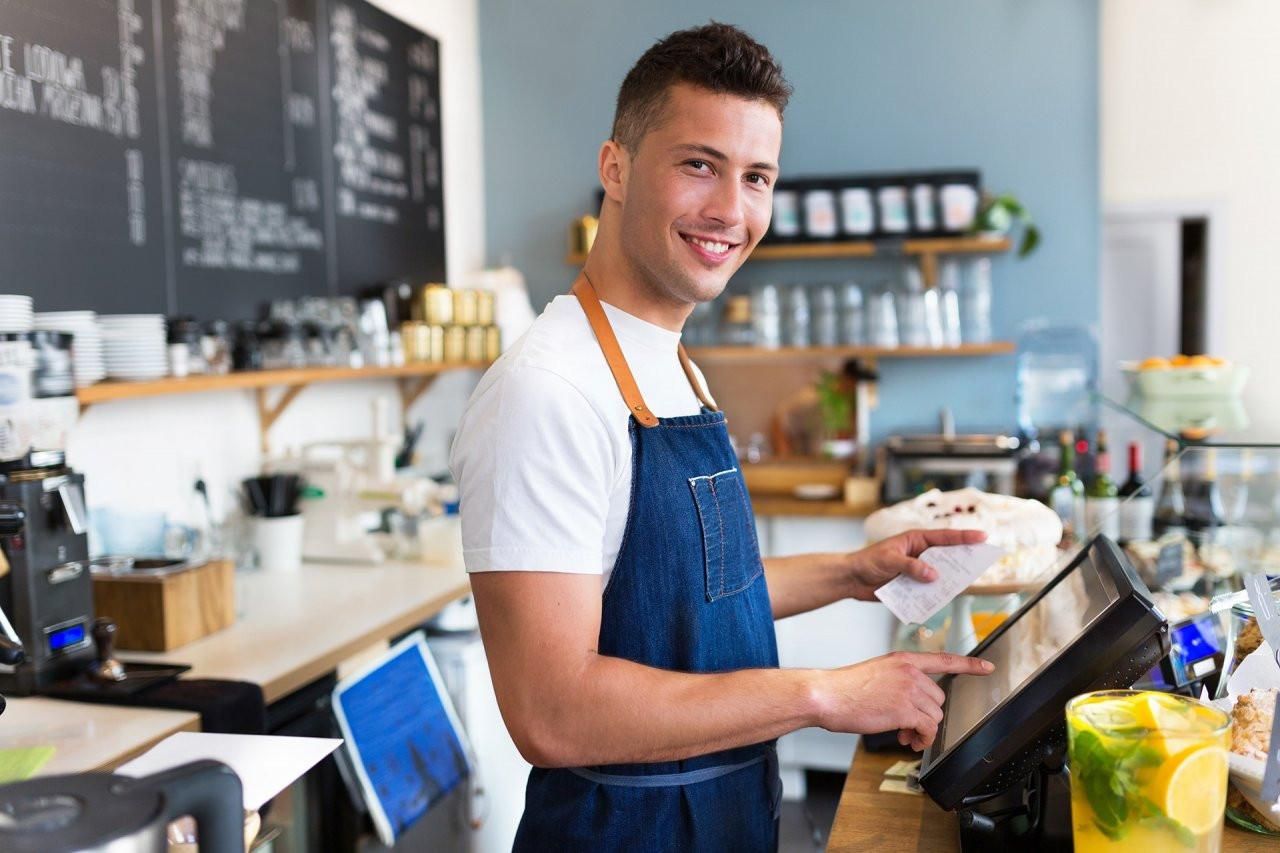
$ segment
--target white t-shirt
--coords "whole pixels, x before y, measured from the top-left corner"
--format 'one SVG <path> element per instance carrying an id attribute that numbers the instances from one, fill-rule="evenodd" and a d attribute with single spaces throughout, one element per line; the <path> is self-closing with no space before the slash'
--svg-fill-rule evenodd
<path id="1" fill-rule="evenodd" d="M 451 471 L 459 486 L 464 560 L 468 572 L 517 570 L 601 574 L 606 585 L 620 547 L 628 515 L 632 477 L 632 449 L 628 429 L 629 413 L 580 304 L 573 295 L 556 296 L 528 330 L 485 374 L 463 412 L 451 454 Z M 681 367 L 676 349 L 681 335 L 604 304 L 604 308 L 647 405 L 659 418 L 699 414 L 701 407 Z"/>

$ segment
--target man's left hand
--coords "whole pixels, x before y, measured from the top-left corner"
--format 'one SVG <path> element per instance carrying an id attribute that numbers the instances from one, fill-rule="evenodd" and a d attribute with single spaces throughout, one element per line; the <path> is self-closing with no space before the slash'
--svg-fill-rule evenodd
<path id="1" fill-rule="evenodd" d="M 918 529 L 902 533 L 848 555 L 848 596 L 863 601 L 876 601 L 873 593 L 876 589 L 901 574 L 922 582 L 930 582 L 936 579 L 937 572 L 916 557 L 929 547 L 981 543 L 987 538 L 985 533 L 975 530 L 936 529 L 930 530 Z"/>

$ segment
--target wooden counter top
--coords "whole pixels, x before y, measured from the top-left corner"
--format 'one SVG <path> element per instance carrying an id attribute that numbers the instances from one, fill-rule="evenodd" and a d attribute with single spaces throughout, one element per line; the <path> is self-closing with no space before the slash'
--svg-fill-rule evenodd
<path id="1" fill-rule="evenodd" d="M 829 853 L 873 851 L 880 853 L 956 853 L 960 850 L 957 824 L 954 815 L 937 807 L 927 796 L 885 792 L 878 790 L 884 773 L 894 762 L 907 757 L 904 752 L 866 753 L 859 744 L 840 800 L 831 831 L 827 849 Z M 1277 849 L 1277 840 L 1237 829 L 1228 820 L 1223 837 L 1223 853 L 1270 853 Z"/>
<path id="2" fill-rule="evenodd" d="M 336 668 L 339 664 L 377 642 L 418 626 L 451 602 L 467 594 L 470 587 L 463 569 L 401 563 L 374 565 L 305 563 L 297 572 L 239 572 L 236 576 L 237 620 L 234 626 L 162 655 L 122 651 L 126 659 L 179 662 L 193 666 L 187 677 L 241 680 L 261 684 L 269 704 Z"/>
<path id="3" fill-rule="evenodd" d="M 149 709 L 74 702 L 36 697 L 9 698 L 7 708 L 0 716 L 0 749 L 54 746 L 57 752 L 36 774 L 41 776 L 112 769 L 143 753 L 165 738 L 179 731 L 199 731 L 199 715 L 188 711 Z"/>
<path id="4" fill-rule="evenodd" d="M 470 590 L 462 568 L 441 568 L 418 564 L 390 563 L 379 566 L 306 564 L 295 573 L 262 572 L 237 574 L 237 600 L 242 603 L 235 626 L 163 655 L 121 651 L 125 659 L 167 660 L 193 665 L 188 677 L 226 678 L 260 683 L 269 703 L 335 669 L 342 662 L 382 640 L 415 627 Z M 34 697 L 8 699 L 8 707 L 0 717 L 0 749 L 53 745 L 58 750 L 38 775 L 110 769 L 132 759 L 177 731 L 199 731 L 199 716 L 192 712 L 113 706 Z"/>

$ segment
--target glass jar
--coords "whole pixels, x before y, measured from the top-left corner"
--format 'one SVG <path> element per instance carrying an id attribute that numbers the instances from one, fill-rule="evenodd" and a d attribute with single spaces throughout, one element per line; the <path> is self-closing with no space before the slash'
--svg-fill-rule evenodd
<path id="1" fill-rule="evenodd" d="M 1222 669 L 1215 697 L 1220 700 L 1227 697 L 1229 680 L 1245 658 L 1263 644 L 1263 639 L 1251 602 L 1246 599 L 1233 605 L 1230 609 L 1226 624 L 1226 636 Z M 1228 796 L 1226 814 L 1228 820 L 1247 830 L 1280 838 L 1280 833 L 1261 821 L 1258 814 L 1232 783 L 1232 789 Z M 1280 578 L 1270 581 L 1273 598 L 1280 587 Z"/>

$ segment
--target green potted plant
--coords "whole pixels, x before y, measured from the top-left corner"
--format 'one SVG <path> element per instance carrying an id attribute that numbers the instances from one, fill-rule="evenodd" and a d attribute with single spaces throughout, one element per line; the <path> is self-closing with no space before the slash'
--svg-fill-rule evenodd
<path id="1" fill-rule="evenodd" d="M 1039 245 L 1041 238 L 1040 232 L 1024 205 L 1014 195 L 1006 193 L 998 195 L 985 194 L 974 222 L 972 233 L 1002 237 L 1007 236 L 1016 228 L 1021 226 L 1022 234 L 1017 253 L 1020 258 L 1028 257 Z"/>
<path id="2" fill-rule="evenodd" d="M 823 371 L 815 385 L 824 435 L 821 446 L 823 455 L 833 459 L 847 459 L 852 457 L 857 449 L 854 437 L 854 402 L 853 387 L 843 375 L 829 371 Z"/>

